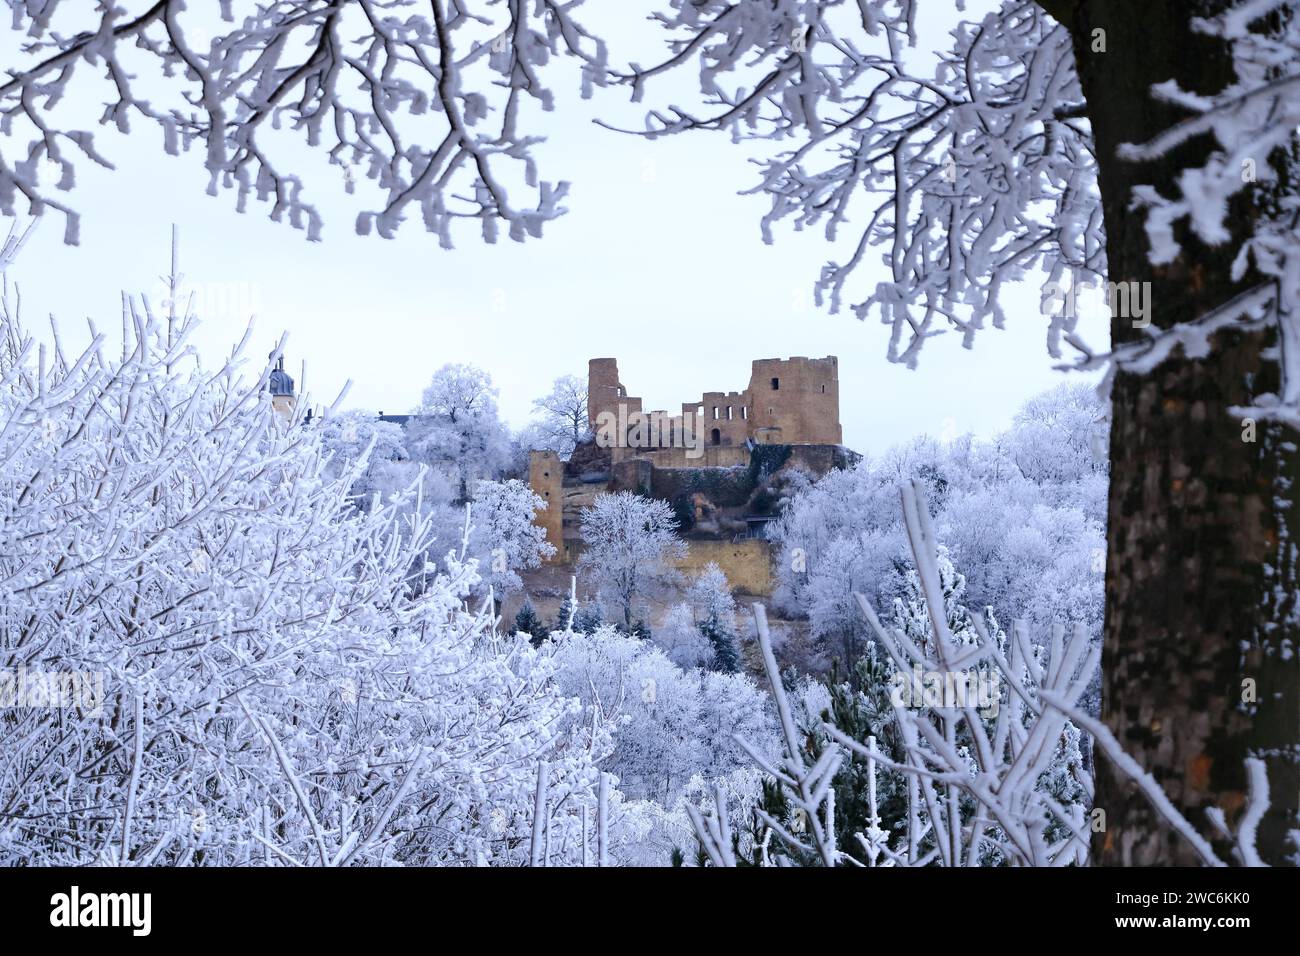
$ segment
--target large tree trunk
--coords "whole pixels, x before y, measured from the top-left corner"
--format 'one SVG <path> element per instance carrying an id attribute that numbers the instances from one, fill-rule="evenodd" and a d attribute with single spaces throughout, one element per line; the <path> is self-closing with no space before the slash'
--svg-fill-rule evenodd
<path id="1" fill-rule="evenodd" d="M 1216 834 L 1205 811 L 1219 806 L 1234 828 L 1246 805 L 1245 757 L 1259 754 L 1268 764 L 1272 805 L 1258 832 L 1257 846 L 1266 863 L 1295 863 L 1300 850 L 1290 842 L 1300 796 L 1297 751 L 1300 723 L 1295 554 L 1291 536 L 1300 530 L 1296 500 L 1300 436 L 1288 427 L 1259 423 L 1256 441 L 1243 441 L 1243 422 L 1226 411 L 1278 388 L 1278 367 L 1267 356 L 1275 333 L 1233 330 L 1219 334 L 1208 357 L 1193 360 L 1180 353 L 1145 375 L 1120 372 L 1114 384 L 1103 671 L 1103 719 L 1131 755 L 1154 775 L 1179 811 L 1211 842 L 1222 860 L 1234 863 L 1233 844 Z M 1192 17 L 1215 14 L 1230 4 L 1218 0 L 1058 0 L 1042 5 L 1070 28 L 1095 140 L 1105 218 L 1110 281 L 1150 283 L 1153 324 L 1165 328 L 1203 316 L 1259 280 L 1255 275 L 1233 283 L 1229 267 L 1240 241 L 1271 197 L 1262 191 L 1242 196 L 1231 214 L 1234 242 L 1209 248 L 1183 230 L 1181 256 L 1168 267 L 1151 266 L 1142 213 L 1131 208 L 1133 187 L 1147 183 L 1173 198 L 1178 170 L 1202 164 L 1213 143 L 1206 138 L 1188 144 L 1161 162 L 1140 164 L 1118 160 L 1115 149 L 1125 142 L 1144 143 L 1185 115 L 1150 96 L 1151 85 L 1172 79 L 1193 92 L 1216 93 L 1235 78 L 1226 45 L 1190 30 Z M 1161 822 L 1142 794 L 1105 760 L 1099 758 L 1096 804 L 1106 813 L 1106 829 L 1095 839 L 1094 860 L 1103 865 L 1193 864 L 1198 860 L 1189 845 Z M 1144 334 L 1118 315 L 1111 328 L 1115 346 Z M 1104 30 L 1105 52 L 1094 52 L 1098 30 Z M 1249 702 L 1249 681 L 1255 681 L 1255 703 Z"/>

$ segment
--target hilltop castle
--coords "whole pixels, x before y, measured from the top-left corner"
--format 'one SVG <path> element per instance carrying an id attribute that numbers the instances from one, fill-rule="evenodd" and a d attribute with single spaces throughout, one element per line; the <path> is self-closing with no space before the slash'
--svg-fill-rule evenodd
<path id="1" fill-rule="evenodd" d="M 530 451 L 529 485 L 549 506 L 536 517 L 556 551 L 555 562 L 570 563 L 580 554 L 582 543 L 577 531 L 580 514 L 602 492 L 629 490 L 666 501 L 675 509 L 690 552 L 683 566 L 691 570 L 714 560 L 738 589 L 761 595 L 770 591 L 770 551 L 760 529 L 773 518 L 777 491 L 788 469 L 798 468 L 817 476 L 850 463 L 853 454 L 842 447 L 837 358 L 754 359 L 748 387 L 742 391 L 706 391 L 698 401 L 682 403 L 680 414 L 644 410 L 642 398 L 627 395 L 614 358 L 591 358 L 588 373 L 588 421 L 592 437 L 564 463 L 554 451 Z"/>
<path id="2" fill-rule="evenodd" d="M 599 439 L 603 434 L 616 462 L 631 457 L 647 457 L 662 467 L 677 463 L 686 456 L 671 453 L 692 443 L 710 450 L 708 465 L 716 467 L 743 462 L 749 444 L 840 444 L 843 436 L 839 419 L 838 360 L 833 356 L 820 359 L 795 358 L 754 360 L 748 388 L 739 392 L 708 391 L 697 401 L 682 404 L 680 415 L 669 416 L 665 410 L 644 412 L 641 398 L 629 396 L 619 377 L 616 358 L 590 359 L 588 379 L 588 413 L 590 430 Z M 651 441 L 633 441 L 622 422 L 648 433 Z M 618 440 L 610 440 L 609 424 L 620 422 Z"/>

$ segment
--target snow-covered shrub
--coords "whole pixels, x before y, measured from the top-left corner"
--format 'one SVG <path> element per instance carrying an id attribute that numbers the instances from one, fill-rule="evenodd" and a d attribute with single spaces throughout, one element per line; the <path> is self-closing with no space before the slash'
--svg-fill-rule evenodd
<path id="1" fill-rule="evenodd" d="M 815 636 L 844 658 L 850 670 L 870 632 L 851 595 L 864 594 L 878 614 L 888 617 L 894 601 L 905 591 L 904 571 L 912 562 L 897 505 L 897 485 L 915 480 L 923 483 L 933 520 L 967 582 L 967 603 L 978 608 L 993 606 L 1003 617 L 1024 619 L 1033 635 L 1046 635 L 1054 623 L 1082 624 L 1091 636 L 1100 637 L 1103 600 L 1106 477 L 1104 407 L 1088 385 L 1069 385 L 1038 395 L 1023 406 L 1010 429 L 987 442 L 963 436 L 944 442 L 922 437 L 848 470 L 832 472 L 796 494 L 770 532 L 777 548 L 777 604 L 785 610 L 807 618 Z"/>
<path id="2" fill-rule="evenodd" d="M 898 746 L 880 748 L 870 712 L 854 713 L 847 734 L 832 712 L 820 728 L 829 740 L 810 750 L 776 666 L 761 605 L 756 605 L 761 647 L 785 744 L 785 754 L 776 761 L 749 747 L 756 762 L 780 785 L 779 799 L 769 799 L 755 814 L 776 840 L 762 840 L 764 860 L 822 864 L 979 866 L 1010 861 L 1024 866 L 1086 861 L 1089 829 L 1085 817 L 1092 788 L 1078 751 L 1079 735 L 1069 720 L 1097 667 L 1100 651 L 1079 625 L 1067 640 L 1059 624 L 1053 631 L 1048 652 L 1039 657 L 1021 625 L 1012 641 L 957 603 L 965 584 L 936 542 L 921 481 L 903 490 L 904 522 L 916 566 L 907 576 L 909 595 L 895 604 L 896 625 L 886 629 L 865 596 L 858 595 L 858 606 L 898 677 L 891 681 L 892 726 Z M 853 775 L 867 785 L 866 801 L 855 811 L 866 825 L 853 834 L 856 845 L 845 845 L 836 816 L 837 779 L 849 755 L 866 761 Z M 882 825 L 877 773 L 901 774 L 906 787 L 906 816 L 899 834 Z M 736 856 L 724 836 L 730 830 L 722 813 L 707 819 L 697 815 L 696 830 L 714 865 L 736 865 Z M 962 675 L 962 692 L 930 694 L 932 679 Z M 924 675 L 926 695 L 922 698 L 913 674 Z M 851 735 L 864 729 L 871 734 L 863 741 Z"/>
<path id="3" fill-rule="evenodd" d="M 367 467 L 367 452 L 340 470 L 320 432 L 272 410 L 264 376 L 250 383 L 239 376 L 240 349 L 224 367 L 205 369 L 187 343 L 193 323 L 164 321 L 136 313 L 120 355 L 99 336 L 79 358 L 37 348 L 6 315 L 3 340 L 12 343 L 0 384 L 0 672 L 83 672 L 102 676 L 105 699 L 66 707 L 22 706 L 0 709 L 0 863 L 37 865 L 121 862 L 153 864 L 517 864 L 526 860 L 538 761 L 550 762 L 552 859 L 578 861 L 585 809 L 594 806 L 597 774 L 592 755 L 609 749 L 603 727 L 576 727 L 556 736 L 580 705 L 556 692 L 552 660 L 520 639 L 504 641 L 463 600 L 479 580 L 474 564 L 453 556 L 438 574 L 423 560 L 432 528 L 408 492 L 359 510 L 349 495 Z M 621 800 L 615 792 L 611 838 L 618 838 Z"/>
<path id="4" fill-rule="evenodd" d="M 714 657 L 714 648 L 697 626 L 693 609 L 689 604 L 679 603 L 670 607 L 654 631 L 654 643 L 661 647 L 670 661 L 684 670 L 707 666 Z"/>
<path id="5" fill-rule="evenodd" d="M 745 675 L 681 669 L 657 646 L 604 625 L 591 634 L 553 634 L 556 678 L 563 693 L 579 698 L 585 709 L 580 722 L 605 727 L 613 734 L 613 751 L 600 765 L 617 776 L 621 790 L 631 798 L 652 799 L 671 809 L 693 776 L 711 780 L 751 766 L 749 757 L 742 751 L 732 735 L 742 735 L 764 749 L 775 742 L 765 694 Z"/>

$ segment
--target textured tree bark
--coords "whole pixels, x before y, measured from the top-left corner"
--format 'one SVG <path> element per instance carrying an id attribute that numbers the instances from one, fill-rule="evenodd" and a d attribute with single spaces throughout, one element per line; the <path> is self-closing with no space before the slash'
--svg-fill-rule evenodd
<path id="1" fill-rule="evenodd" d="M 1103 661 L 1103 719 L 1134 758 L 1154 775 L 1179 810 L 1213 845 L 1222 860 L 1234 863 L 1233 846 L 1213 829 L 1205 810 L 1218 806 L 1234 828 L 1246 805 L 1245 757 L 1256 754 L 1267 760 L 1272 806 L 1259 829 L 1257 844 L 1265 863 L 1296 863 L 1300 849 L 1291 843 L 1300 799 L 1297 747 L 1300 730 L 1300 662 L 1297 658 L 1296 572 L 1292 536 L 1300 525 L 1295 495 L 1299 436 L 1289 427 L 1259 423 L 1256 442 L 1243 441 L 1243 422 L 1226 411 L 1278 387 L 1279 370 L 1270 355 L 1274 332 L 1230 330 L 1219 334 L 1208 357 L 1193 360 L 1179 353 L 1145 376 L 1121 372 L 1114 382 Z M 1234 242 L 1208 248 L 1184 229 L 1181 256 L 1168 267 L 1151 266 L 1142 213 L 1131 208 L 1133 187 L 1148 183 L 1172 198 L 1179 169 L 1201 165 L 1214 143 L 1206 139 L 1191 142 L 1160 162 L 1136 164 L 1115 157 L 1119 144 L 1145 142 L 1186 115 L 1150 97 L 1151 85 L 1174 78 L 1184 89 L 1214 94 L 1235 78 L 1228 50 L 1221 41 L 1191 32 L 1191 20 L 1229 7 L 1227 0 L 1055 0 L 1041 5 L 1070 28 L 1095 140 L 1105 220 L 1110 281 L 1150 282 L 1153 324 L 1165 328 L 1201 317 L 1259 281 L 1256 275 L 1233 282 L 1229 268 L 1239 242 L 1277 193 L 1243 195 L 1231 214 Z M 1106 814 L 1106 829 L 1095 838 L 1093 859 L 1101 865 L 1179 865 L 1199 862 L 1186 842 L 1162 823 L 1138 790 L 1099 756 L 1096 803 Z M 1111 328 L 1115 346 L 1144 335 L 1130 320 L 1116 315 Z M 1255 681 L 1257 702 L 1249 702 L 1249 679 Z"/>

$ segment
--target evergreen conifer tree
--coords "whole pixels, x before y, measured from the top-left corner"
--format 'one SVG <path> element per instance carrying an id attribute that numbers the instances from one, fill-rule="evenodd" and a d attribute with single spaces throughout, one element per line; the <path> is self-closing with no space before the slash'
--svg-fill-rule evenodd
<path id="1" fill-rule="evenodd" d="M 580 605 L 574 616 L 573 630 L 585 634 L 591 634 L 605 622 L 598 603 L 593 600 Z"/>
<path id="2" fill-rule="evenodd" d="M 538 647 L 548 636 L 548 630 L 536 611 L 530 600 L 526 599 L 515 618 L 515 632 L 528 634 L 533 645 Z"/>

